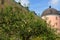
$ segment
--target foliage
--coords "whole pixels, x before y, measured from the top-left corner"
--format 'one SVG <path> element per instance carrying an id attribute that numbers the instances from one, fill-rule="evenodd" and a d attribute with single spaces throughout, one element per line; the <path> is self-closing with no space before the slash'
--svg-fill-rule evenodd
<path id="1" fill-rule="evenodd" d="M 31 12 L 29 12 L 25 10 L 21 9 L 17 7 L 14 7 L 14 8 L 11 6 L 7 7 L 2 11 L 4 12 L 0 13 L 0 40 L 28 40 L 32 37 L 38 36 L 42 37 L 46 37 L 41 39 L 43 40 L 44 39 L 49 40 L 47 39 L 51 40 L 55 40 L 55 36 L 56 36 L 52 30 L 50 29 L 52 28 L 48 28 L 46 22 L 43 21 L 45 20 L 43 20 L 39 17 L 33 13 Z M 53 32 L 53 33 L 52 34 L 52 32 Z"/>

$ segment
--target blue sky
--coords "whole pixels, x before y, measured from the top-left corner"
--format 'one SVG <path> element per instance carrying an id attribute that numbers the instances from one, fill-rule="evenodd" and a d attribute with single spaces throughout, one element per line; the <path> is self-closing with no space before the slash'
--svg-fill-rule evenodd
<path id="1" fill-rule="evenodd" d="M 60 11 L 60 0 L 20 0 L 21 4 L 24 6 L 25 3 L 27 7 L 28 5 L 29 7 L 29 9 L 36 12 L 38 14 L 36 15 L 41 15 L 44 10 L 48 8 L 49 8 L 50 4 L 51 5 L 53 9 L 54 8 Z M 19 0 L 17 0 L 17 1 L 18 1 Z"/>
<path id="2" fill-rule="evenodd" d="M 44 10 L 44 9 L 48 8 L 48 0 L 44 1 L 45 0 L 30 0 L 30 7 L 29 5 L 30 10 L 34 10 L 37 14 L 37 15 L 41 15 L 41 14 Z"/>

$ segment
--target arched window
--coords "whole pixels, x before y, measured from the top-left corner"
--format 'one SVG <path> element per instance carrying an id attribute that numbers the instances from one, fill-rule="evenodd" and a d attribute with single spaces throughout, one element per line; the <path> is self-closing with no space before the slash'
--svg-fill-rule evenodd
<path id="1" fill-rule="evenodd" d="M 4 0 L 1 0 L 1 4 L 4 4 Z"/>

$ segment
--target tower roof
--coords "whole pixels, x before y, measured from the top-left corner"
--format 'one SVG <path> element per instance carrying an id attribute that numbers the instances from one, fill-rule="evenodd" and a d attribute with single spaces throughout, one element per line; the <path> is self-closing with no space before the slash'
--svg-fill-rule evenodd
<path id="1" fill-rule="evenodd" d="M 56 9 L 52 8 L 51 7 L 52 6 L 48 6 L 50 7 L 45 10 L 43 12 L 41 16 L 50 15 L 59 15 L 59 13 Z"/>

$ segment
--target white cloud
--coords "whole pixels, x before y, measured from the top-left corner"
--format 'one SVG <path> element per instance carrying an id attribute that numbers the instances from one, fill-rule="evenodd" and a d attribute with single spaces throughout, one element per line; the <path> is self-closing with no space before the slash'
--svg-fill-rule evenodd
<path id="1" fill-rule="evenodd" d="M 14 0 L 17 2 L 19 2 L 19 0 Z"/>
<path id="2" fill-rule="evenodd" d="M 15 0 L 16 2 L 20 2 L 22 6 L 27 7 L 29 6 L 29 0 Z"/>
<path id="3" fill-rule="evenodd" d="M 59 4 L 60 0 L 50 0 L 49 5 L 52 5 L 57 6 Z"/>
<path id="4" fill-rule="evenodd" d="M 22 0 L 20 1 L 22 6 L 26 7 L 29 6 L 29 0 Z"/>

